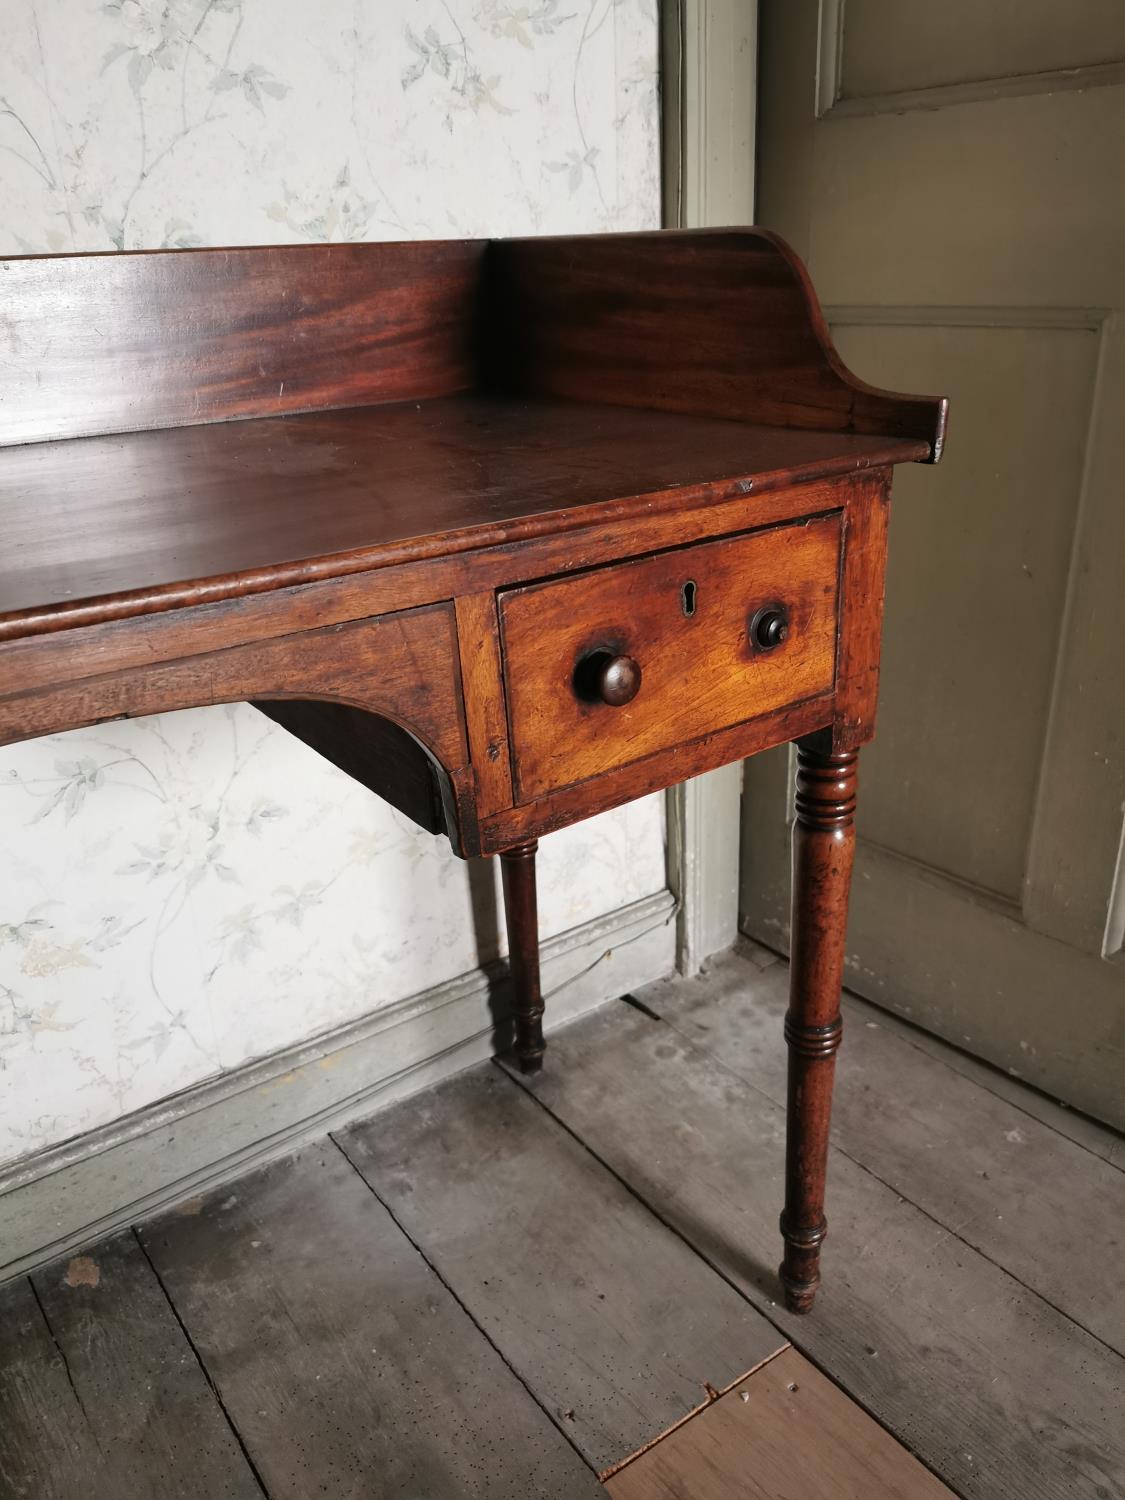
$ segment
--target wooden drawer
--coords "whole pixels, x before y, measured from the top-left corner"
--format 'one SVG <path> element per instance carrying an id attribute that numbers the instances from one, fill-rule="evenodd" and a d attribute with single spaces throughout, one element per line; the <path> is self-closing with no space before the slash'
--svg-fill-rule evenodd
<path id="1" fill-rule="evenodd" d="M 521 802 L 830 690 L 835 676 L 840 517 L 836 515 L 709 543 L 501 593 L 499 603 L 517 796 Z M 614 706 L 603 695 L 621 698 L 635 688 L 635 696 Z M 777 645 L 767 644 L 781 630 L 779 615 L 787 632 Z M 639 666 L 639 687 L 628 663 Z"/>

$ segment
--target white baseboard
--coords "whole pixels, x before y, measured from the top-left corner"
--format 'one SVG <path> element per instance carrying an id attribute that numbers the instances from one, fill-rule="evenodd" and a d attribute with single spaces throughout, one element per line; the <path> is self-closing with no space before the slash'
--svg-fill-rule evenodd
<path id="1" fill-rule="evenodd" d="M 53 1147 L 0 1172 L 0 1280 L 21 1273 L 296 1148 L 308 1140 L 491 1056 L 495 1031 L 509 1010 L 502 971 L 477 971 L 367 1015 L 332 1032 L 219 1077 L 60 1146 Z M 676 959 L 675 901 L 665 890 L 542 943 L 542 974 L 548 1030 L 674 970 Z"/>

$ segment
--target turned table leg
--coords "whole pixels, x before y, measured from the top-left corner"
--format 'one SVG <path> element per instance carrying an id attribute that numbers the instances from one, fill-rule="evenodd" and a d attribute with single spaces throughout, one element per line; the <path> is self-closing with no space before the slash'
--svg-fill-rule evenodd
<path id="1" fill-rule="evenodd" d="M 541 1070 L 545 1049 L 542 1025 L 544 1006 L 541 994 L 535 864 L 537 841 L 533 840 L 501 852 L 500 857 L 512 979 L 515 996 L 515 1051 L 521 1070 L 529 1074 Z"/>
<path id="2" fill-rule="evenodd" d="M 854 849 L 857 751 L 832 753 L 826 735 L 814 735 L 798 742 L 794 836 L 790 1000 L 784 1028 L 789 1050 L 785 1208 L 780 1221 L 786 1248 L 780 1274 L 789 1310 L 802 1313 L 811 1310 L 818 1285 L 820 1245 L 826 1234 L 824 1202 L 831 1101 L 836 1054 L 841 1038 L 840 996 L 844 962 L 848 896 Z"/>

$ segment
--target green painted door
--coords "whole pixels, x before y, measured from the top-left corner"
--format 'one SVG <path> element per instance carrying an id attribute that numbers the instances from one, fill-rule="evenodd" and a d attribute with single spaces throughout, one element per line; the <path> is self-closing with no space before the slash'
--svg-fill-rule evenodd
<path id="1" fill-rule="evenodd" d="M 758 220 L 784 234 L 806 258 L 847 365 L 878 385 L 950 395 L 950 441 L 941 467 L 897 470 L 877 741 L 861 754 L 857 860 L 848 947 L 849 987 L 1085 1110 L 1125 1126 L 1125 862 L 1121 835 L 1125 792 L 1125 7 L 1102 0 L 1025 0 L 1020 6 L 965 0 L 925 6 L 883 0 L 762 0 Z M 748 765 L 744 800 L 741 908 L 743 930 L 778 948 L 788 943 L 788 757 L 778 752 Z"/>

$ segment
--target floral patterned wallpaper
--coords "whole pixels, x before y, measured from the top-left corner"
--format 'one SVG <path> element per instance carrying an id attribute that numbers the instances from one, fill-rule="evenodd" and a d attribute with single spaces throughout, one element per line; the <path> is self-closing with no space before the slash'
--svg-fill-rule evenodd
<path id="1" fill-rule="evenodd" d="M 177 0 L 4 0 L 0 82 L 0 253 L 327 240 L 465 236 L 651 227 L 659 222 L 657 0 Z M 471 970 L 501 950 L 493 868 L 467 865 L 244 704 L 101 727 L 0 749 L 0 1162 L 38 1150 L 225 1070 Z M 652 798 L 545 840 L 541 861 L 543 932 L 556 933 L 664 886 L 661 803 Z"/>
<path id="2" fill-rule="evenodd" d="M 12 250 L 79 250 L 330 239 L 450 237 L 654 226 L 658 221 L 657 0 L 316 0 L 4 0 L 0 98 L 4 239 Z"/>

